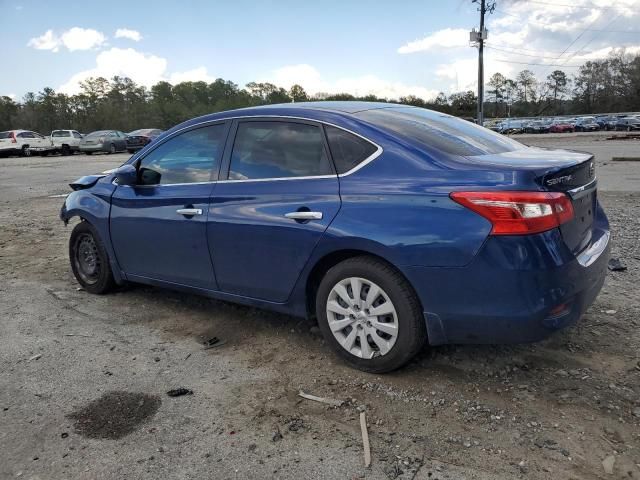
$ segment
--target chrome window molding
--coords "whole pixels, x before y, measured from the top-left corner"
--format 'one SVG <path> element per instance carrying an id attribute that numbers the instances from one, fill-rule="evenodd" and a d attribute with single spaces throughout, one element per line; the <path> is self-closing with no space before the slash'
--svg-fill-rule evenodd
<path id="1" fill-rule="evenodd" d="M 376 151 L 354 167 L 348 171 L 341 174 L 291 177 L 282 177 L 251 179 L 220 179 L 208 182 L 169 184 L 145 185 L 135 186 L 138 187 L 150 187 L 173 186 L 214 183 L 239 183 L 294 180 L 322 179 L 329 178 L 345 177 L 354 173 L 369 164 L 383 153 L 383 148 L 379 145 L 368 138 L 344 127 L 325 121 L 302 117 L 286 115 L 253 115 L 249 116 L 240 116 L 228 117 L 221 119 L 209 120 L 193 124 L 175 131 L 156 145 L 143 156 L 136 157 L 136 161 L 143 159 L 158 147 L 184 131 L 199 127 L 225 122 L 231 120 L 257 120 L 267 118 L 276 118 L 298 120 L 312 122 L 337 128 L 363 139 L 376 147 Z"/>

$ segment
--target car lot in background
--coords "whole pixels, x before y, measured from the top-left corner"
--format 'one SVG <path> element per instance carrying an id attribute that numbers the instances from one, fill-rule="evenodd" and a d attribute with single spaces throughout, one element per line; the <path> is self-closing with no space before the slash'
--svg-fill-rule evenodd
<path id="1" fill-rule="evenodd" d="M 53 151 L 53 146 L 49 137 L 46 137 L 36 132 L 25 130 L 11 130 L 0 132 L 0 156 L 21 155 L 19 156 L 28 157 L 35 153 L 45 155 Z"/>
<path id="2" fill-rule="evenodd" d="M 91 133 L 83 137 L 80 142 L 79 150 L 89 155 L 96 152 L 113 153 L 125 151 L 127 150 L 126 136 L 123 132 L 116 130 L 100 130 Z"/>
<path id="3" fill-rule="evenodd" d="M 138 150 L 142 148 L 159 136 L 163 131 L 159 129 L 139 129 L 126 134 L 126 140 L 127 150 L 129 153 L 133 153 Z"/>
<path id="4" fill-rule="evenodd" d="M 527 122 L 524 128 L 524 133 L 531 133 L 538 134 L 545 133 L 549 132 L 550 124 L 542 120 L 535 121 Z"/>
<path id="5" fill-rule="evenodd" d="M 82 136 L 77 130 L 55 130 L 51 132 L 50 138 L 54 151 L 62 154 L 63 155 L 69 155 L 79 150 L 79 147 Z"/>

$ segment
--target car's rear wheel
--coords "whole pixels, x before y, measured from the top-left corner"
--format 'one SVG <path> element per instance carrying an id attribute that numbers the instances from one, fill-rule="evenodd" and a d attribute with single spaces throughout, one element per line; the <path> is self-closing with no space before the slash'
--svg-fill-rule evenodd
<path id="1" fill-rule="evenodd" d="M 129 154 L 132 154 L 136 151 L 133 149 L 129 149 L 127 150 Z"/>
<path id="2" fill-rule="evenodd" d="M 85 221 L 83 221 L 76 225 L 71 234 L 69 245 L 69 254 L 72 270 L 77 280 L 84 289 L 90 293 L 99 294 L 106 293 L 112 289 L 115 284 L 107 253 L 97 232 L 93 226 Z"/>
<path id="3" fill-rule="evenodd" d="M 28 145 L 24 145 L 21 149 L 21 156 L 26 157 L 30 157 L 31 155 L 31 150 L 29 146 Z"/>
<path id="4" fill-rule="evenodd" d="M 86 151 L 85 154 L 88 155 L 92 155 L 93 152 L 89 151 Z"/>
<path id="5" fill-rule="evenodd" d="M 62 155 L 67 156 L 71 154 L 72 153 L 70 148 L 69 145 L 63 145 L 61 149 L 61 151 Z"/>
<path id="6" fill-rule="evenodd" d="M 361 370 L 376 373 L 390 372 L 406 364 L 425 344 L 427 335 L 426 328 L 419 302 L 412 288 L 398 271 L 386 263 L 373 257 L 361 256 L 343 261 L 329 270 L 321 281 L 316 298 L 316 313 L 323 336 L 340 357 L 352 366 Z"/>
<path id="7" fill-rule="evenodd" d="M 110 144 L 109 153 L 111 154 L 115 154 L 116 152 L 116 148 L 114 144 Z"/>

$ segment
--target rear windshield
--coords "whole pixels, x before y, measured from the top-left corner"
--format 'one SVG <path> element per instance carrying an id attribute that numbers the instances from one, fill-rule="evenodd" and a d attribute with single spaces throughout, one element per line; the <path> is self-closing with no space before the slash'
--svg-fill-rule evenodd
<path id="1" fill-rule="evenodd" d="M 61 130 L 57 130 L 59 131 L 53 131 L 51 136 L 54 137 L 70 137 L 71 135 L 69 131 Z"/>
<path id="2" fill-rule="evenodd" d="M 412 107 L 394 107 L 358 112 L 356 116 L 381 128 L 415 140 L 425 145 L 453 155 L 472 156 L 501 153 L 527 148 L 520 143 L 478 125 L 444 114 L 424 109 Z"/>
<path id="3" fill-rule="evenodd" d="M 96 131 L 87 135 L 86 138 L 91 138 L 96 137 L 103 136 L 109 133 L 109 131 Z"/>
<path id="4" fill-rule="evenodd" d="M 11 138 L 12 131 L 7 131 L 3 132 L 0 132 L 0 139 L 4 139 Z"/>

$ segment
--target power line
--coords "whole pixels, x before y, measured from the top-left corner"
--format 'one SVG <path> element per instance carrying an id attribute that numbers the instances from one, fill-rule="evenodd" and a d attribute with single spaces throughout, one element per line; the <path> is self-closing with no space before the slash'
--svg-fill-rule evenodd
<path id="1" fill-rule="evenodd" d="M 581 30 L 612 33 L 635 34 L 640 34 L 640 30 L 611 30 L 597 29 L 585 28 Z M 556 24 L 547 23 L 538 21 L 534 21 L 527 19 L 527 23 L 539 26 L 548 27 L 552 27 L 557 28 L 558 25 Z M 495 11 L 501 14 L 509 16 L 523 20 L 523 15 L 519 15 L 504 11 L 504 10 L 496 8 Z M 603 9 L 608 9 L 613 7 L 606 7 Z"/>
<path id="2" fill-rule="evenodd" d="M 486 45 L 485 47 L 490 49 L 499 51 L 511 54 L 524 56 L 536 58 L 556 60 L 562 57 L 560 56 L 550 57 L 543 54 L 528 54 L 513 50 L 509 50 L 492 46 Z"/>

